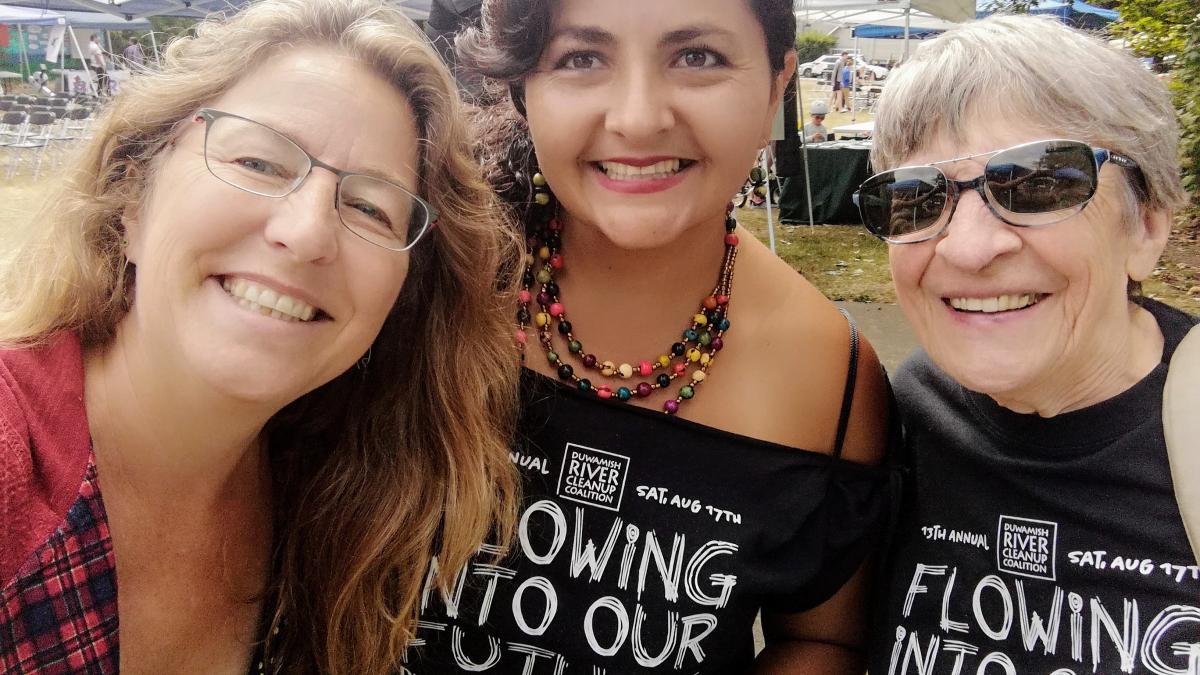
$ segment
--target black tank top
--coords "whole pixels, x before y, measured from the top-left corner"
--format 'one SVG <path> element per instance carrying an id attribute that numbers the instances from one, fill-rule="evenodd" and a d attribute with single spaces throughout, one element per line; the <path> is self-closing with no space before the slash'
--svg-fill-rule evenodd
<path id="1" fill-rule="evenodd" d="M 643 673 L 739 673 L 748 669 L 754 657 L 752 626 L 759 608 L 792 613 L 815 607 L 833 595 L 858 567 L 877 540 L 887 512 L 887 472 L 839 458 L 854 380 L 850 369 L 834 455 L 793 448 L 732 434 L 658 412 L 600 399 L 528 370 L 524 372 L 522 434 L 511 455 L 526 480 L 518 537 L 511 554 L 497 562 L 486 545 L 443 596 L 431 581 L 439 574 L 435 562 L 427 579 L 421 624 L 407 654 L 407 672 L 419 675 L 470 672 L 540 675 Z"/>

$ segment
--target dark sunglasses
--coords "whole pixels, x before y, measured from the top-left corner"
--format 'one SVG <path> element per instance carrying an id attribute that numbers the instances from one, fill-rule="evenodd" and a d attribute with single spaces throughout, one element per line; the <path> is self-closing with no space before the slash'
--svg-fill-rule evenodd
<path id="1" fill-rule="evenodd" d="M 1124 168 L 1137 169 L 1137 164 L 1127 157 L 1077 141 L 1056 139 L 1032 142 L 1004 149 L 934 162 L 927 165 L 899 168 L 874 175 L 863 183 L 853 197 L 864 223 L 872 234 L 891 244 L 917 243 L 936 237 L 944 231 L 964 190 L 973 190 L 979 193 L 994 215 L 1008 225 L 1034 227 L 1062 221 L 1082 211 L 1096 193 L 1100 167 L 1106 160 Z M 936 166 L 989 155 L 983 174 L 971 180 L 961 181 L 950 179 Z"/>

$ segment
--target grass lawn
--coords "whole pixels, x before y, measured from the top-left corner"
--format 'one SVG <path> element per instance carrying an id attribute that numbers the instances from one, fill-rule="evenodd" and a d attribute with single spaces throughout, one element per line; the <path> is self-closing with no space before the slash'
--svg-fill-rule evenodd
<path id="1" fill-rule="evenodd" d="M 814 227 L 789 225 L 781 226 L 776 224 L 777 253 L 831 299 L 864 302 L 895 303 L 895 297 L 887 264 L 887 246 L 866 232 L 862 226 L 820 225 Z M 1165 252 L 1152 278 L 1143 284 L 1145 294 L 1195 314 L 1200 313 L 1200 244 L 1195 235 L 1188 236 L 1182 221 L 1172 235 Z M 736 214 L 740 222 L 764 242 L 768 241 L 766 211 L 762 209 L 739 209 Z"/>

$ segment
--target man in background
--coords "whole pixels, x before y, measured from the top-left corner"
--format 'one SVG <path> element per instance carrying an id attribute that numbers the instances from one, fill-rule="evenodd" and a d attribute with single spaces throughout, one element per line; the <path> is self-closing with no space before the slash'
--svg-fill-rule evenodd
<path id="1" fill-rule="evenodd" d="M 123 51 L 122 55 L 127 65 L 130 70 L 138 70 L 144 65 L 145 55 L 139 41 L 136 38 L 131 40 Z"/>
<path id="2" fill-rule="evenodd" d="M 93 33 L 90 39 L 88 47 L 88 60 L 90 69 L 97 75 L 97 93 L 102 96 L 107 96 L 109 93 L 109 79 L 107 75 L 107 58 L 103 50 L 98 41 L 98 34 Z"/>
<path id="3" fill-rule="evenodd" d="M 832 75 L 832 91 L 829 105 L 836 109 L 847 108 L 846 103 L 847 99 L 843 85 L 844 75 L 844 71 L 848 68 L 852 67 L 852 62 L 847 51 L 843 51 L 839 60 L 835 63 Z"/>

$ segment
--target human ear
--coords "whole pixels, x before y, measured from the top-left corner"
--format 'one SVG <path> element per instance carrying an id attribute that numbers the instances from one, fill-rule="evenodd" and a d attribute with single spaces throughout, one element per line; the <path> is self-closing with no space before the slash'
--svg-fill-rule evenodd
<path id="1" fill-rule="evenodd" d="M 1170 232 L 1173 215 L 1170 209 L 1141 207 L 1138 222 L 1132 224 L 1129 234 L 1129 248 L 1126 258 L 1126 270 L 1128 277 L 1134 281 L 1141 281 L 1149 277 L 1157 265 L 1164 249 Z"/>
<path id="2" fill-rule="evenodd" d="M 130 204 L 122 211 L 121 220 L 123 233 L 121 243 L 125 258 L 135 265 L 139 262 L 140 254 L 144 239 L 144 229 L 141 223 L 141 210 L 138 204 Z"/>

